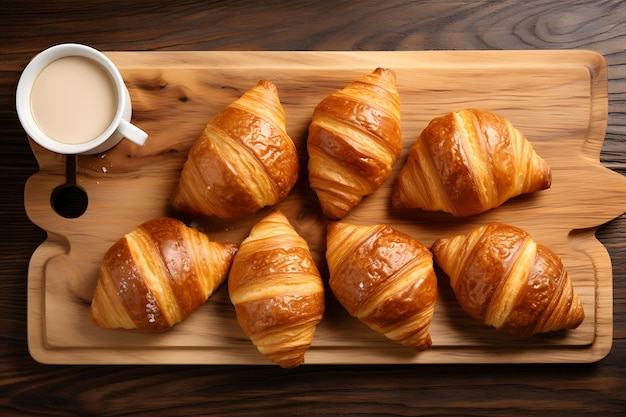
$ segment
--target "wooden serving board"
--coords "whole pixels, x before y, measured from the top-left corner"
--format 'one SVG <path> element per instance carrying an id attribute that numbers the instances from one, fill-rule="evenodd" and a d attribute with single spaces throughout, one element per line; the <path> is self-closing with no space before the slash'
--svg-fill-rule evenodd
<path id="1" fill-rule="evenodd" d="M 586 318 L 578 329 L 522 339 L 502 334 L 469 318 L 457 304 L 445 278 L 440 278 L 439 295 L 431 329 L 433 347 L 421 353 L 396 345 L 347 315 L 327 290 L 326 313 L 315 334 L 314 344 L 305 356 L 307 364 L 592 362 L 606 356 L 612 345 L 612 268 L 608 253 L 595 237 L 596 228 L 626 211 L 626 179 L 600 165 L 599 158 L 607 121 L 607 69 L 603 57 L 590 51 L 445 51 L 437 52 L 112 52 L 107 54 L 119 68 L 127 84 L 134 105 L 133 122 L 150 134 L 144 148 L 125 141 L 104 154 L 78 157 L 78 183 L 89 195 L 88 211 L 77 219 L 66 219 L 53 212 L 50 203 L 51 191 L 64 181 L 64 156 L 51 153 L 30 142 L 41 168 L 25 185 L 25 208 L 31 220 L 49 233 L 47 239 L 32 255 L 28 279 L 28 341 L 33 358 L 46 363 L 269 364 L 240 330 L 224 284 L 196 313 L 167 333 L 157 334 L 99 328 L 89 322 L 89 305 L 102 256 L 112 243 L 144 221 L 161 216 L 176 216 L 168 201 L 189 148 L 209 118 L 264 78 L 276 83 L 286 114 L 288 131 L 298 147 L 302 170 L 300 180 L 290 196 L 278 205 L 308 242 L 325 280 L 328 272 L 324 260 L 326 219 L 320 214 L 318 202 L 306 181 L 306 134 L 313 108 L 322 98 L 381 65 L 395 70 L 402 103 L 403 153 L 390 178 L 343 220 L 357 224 L 387 223 L 429 245 L 438 238 L 462 233 L 493 220 L 520 226 L 562 257 L 584 306 Z M 483 108 L 502 114 L 523 132 L 553 169 L 553 186 L 548 190 L 517 198 L 485 214 L 459 219 L 446 214 L 392 209 L 389 204 L 390 190 L 410 148 L 429 120 L 444 113 L 469 107 Z M 241 219 L 226 221 L 210 218 L 183 219 L 218 241 L 240 242 L 268 209 Z"/>

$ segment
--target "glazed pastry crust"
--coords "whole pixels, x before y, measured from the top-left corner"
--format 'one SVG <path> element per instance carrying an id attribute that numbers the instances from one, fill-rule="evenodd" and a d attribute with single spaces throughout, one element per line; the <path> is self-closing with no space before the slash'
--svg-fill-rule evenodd
<path id="1" fill-rule="evenodd" d="M 549 188 L 551 184 L 551 171 L 548 165 L 535 151 L 524 135 L 502 116 L 480 109 L 468 109 L 457 113 L 452 112 L 432 120 L 422 132 L 410 150 L 406 163 L 398 174 L 392 195 L 392 205 L 397 208 L 418 208 L 428 211 L 444 211 L 460 217 L 478 214 L 499 206 L 513 197 Z"/>
<path id="2" fill-rule="evenodd" d="M 321 321 L 325 307 L 323 282 L 306 242 L 296 231 L 284 214 L 277 210 L 264 218 L 252 228 L 250 234 L 242 243 L 233 263 L 228 282 L 229 295 L 235 309 L 239 325 L 260 352 L 272 361 L 285 368 L 297 367 L 304 362 L 305 353 L 311 345 L 316 325 Z"/>
<path id="3" fill-rule="evenodd" d="M 426 350 L 432 343 L 429 330 L 437 297 L 437 282 L 433 267 L 432 255 L 426 247 L 416 240 L 386 225 L 358 226 L 342 222 L 335 222 L 328 225 L 327 246 L 326 256 L 330 274 L 329 284 L 334 295 L 349 314 L 357 318 L 374 330 L 378 331 L 397 343 L 420 350 Z"/>
<path id="4" fill-rule="evenodd" d="M 90 312 L 92 321 L 99 326 L 109 328 L 139 329 L 154 332 L 167 330 L 186 318 L 208 299 L 225 279 L 237 248 L 234 244 L 211 242 L 207 236 L 173 218 L 159 218 L 144 223 L 113 244 L 103 257 L 98 280 L 91 304 Z"/>
<path id="5" fill-rule="evenodd" d="M 432 249 L 435 261 L 450 278 L 450 284 L 461 307 L 474 318 L 503 332 L 525 337 L 540 333 L 576 328 L 584 320 L 584 310 L 566 270 L 559 257 L 547 247 L 535 242 L 529 234 L 522 229 L 500 223 L 490 223 L 467 234 L 438 240 L 433 243 Z"/>
<path id="6" fill-rule="evenodd" d="M 276 85 L 262 79 L 258 84 L 212 118 L 190 150 L 182 171 L 178 185 L 171 198 L 172 205 L 181 212 L 224 218 L 236 218 L 276 204 L 287 196 L 297 181 L 299 173 L 299 163 L 296 147 L 287 133 L 284 111 L 279 99 Z"/>
<path id="7" fill-rule="evenodd" d="M 389 175 L 400 154 L 402 146 L 400 119 L 400 100 L 395 83 L 395 73 L 388 69 L 378 68 L 374 71 L 322 100 L 314 110 L 307 140 L 309 182 L 312 189 L 316 192 L 324 214 L 333 219 L 341 219 L 366 196 L 376 190 Z"/>

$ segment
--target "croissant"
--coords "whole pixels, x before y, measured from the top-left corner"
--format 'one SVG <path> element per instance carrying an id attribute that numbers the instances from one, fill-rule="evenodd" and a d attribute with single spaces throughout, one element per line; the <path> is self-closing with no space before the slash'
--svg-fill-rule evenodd
<path id="1" fill-rule="evenodd" d="M 460 217 L 478 214 L 499 206 L 512 197 L 549 188 L 551 184 L 551 171 L 548 165 L 535 151 L 524 135 L 502 116 L 484 110 L 468 109 L 457 113 L 452 112 L 432 120 L 422 132 L 410 150 L 407 161 L 399 173 L 392 194 L 392 205 L 397 208 L 418 208 L 428 211 L 443 211 Z"/>
<path id="2" fill-rule="evenodd" d="M 558 256 L 548 248 L 534 241 L 528 233 L 516 227 L 495 222 L 472 230 L 469 234 L 436 240 L 432 247 L 435 261 L 449 277 L 451 287 L 461 307 L 472 317 L 503 332 L 523 337 L 527 337 L 540 333 L 576 328 L 584 319 L 584 310 L 565 268 Z"/>
<path id="3" fill-rule="evenodd" d="M 323 212 L 327 216 L 334 219 L 342 218 L 366 196 L 376 190 L 390 174 L 393 166 L 399 157 L 402 147 L 400 120 L 400 100 L 395 84 L 395 74 L 392 70 L 379 68 L 372 73 L 323 99 L 315 108 L 309 128 L 307 143 L 309 183 L 317 195 Z"/>
<path id="4" fill-rule="evenodd" d="M 237 248 L 234 244 L 213 242 L 204 234 L 175 219 L 166 217 L 146 221 L 112 245 L 103 258 L 90 310 L 92 322 L 104 328 L 139 329 L 152 332 L 159 332 L 169 329 L 186 318 L 209 298 L 214 291 L 225 279 Z"/>
<path id="5" fill-rule="evenodd" d="M 261 353 L 275 363 L 284 368 L 294 368 L 303 363 L 305 353 L 311 345 L 316 325 L 321 321 L 324 311 L 324 286 L 319 272 L 306 242 L 296 231 L 282 212 L 276 210 L 264 218 L 252 228 L 250 234 L 241 244 L 240 249 L 234 259 L 228 282 L 229 296 L 235 308 L 237 320 L 242 329 Z"/>
<path id="6" fill-rule="evenodd" d="M 358 226 L 340 222 L 333 222 L 328 225 L 326 258 L 328 263 L 330 278 L 329 283 L 332 293 L 349 314 L 357 318 L 371 328 L 397 343 L 423 351 L 432 345 L 432 341 L 429 330 L 437 297 L 437 281 L 433 266 L 432 253 L 422 244 L 413 238 L 386 225 Z"/>
<path id="7" fill-rule="evenodd" d="M 180 176 L 179 183 L 171 197 L 171 204 L 180 212 L 225 218 L 234 218 L 257 211 L 266 206 L 273 206 L 288 195 L 298 179 L 299 165 L 296 147 L 286 131 L 285 117 L 275 84 L 262 79 L 257 85 L 210 119 L 201 135 L 192 145 Z"/>

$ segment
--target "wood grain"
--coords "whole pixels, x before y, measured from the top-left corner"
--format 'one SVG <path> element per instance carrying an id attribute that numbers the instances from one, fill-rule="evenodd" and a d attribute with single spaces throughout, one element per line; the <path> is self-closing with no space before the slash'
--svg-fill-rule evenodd
<path id="1" fill-rule="evenodd" d="M 199 53 L 109 53 L 128 84 L 133 102 L 135 123 L 150 134 L 148 145 L 141 147 L 125 142 L 101 155 L 79 157 L 79 183 L 90 197 L 87 212 L 78 219 L 64 219 L 53 212 L 48 203 L 52 189 L 61 182 L 63 157 L 33 146 L 41 171 L 29 179 L 25 192 L 25 206 L 30 219 L 48 232 L 49 238 L 33 255 L 29 272 L 29 344 L 32 356 L 45 363 L 266 363 L 240 331 L 224 287 L 217 291 L 203 308 L 166 335 L 104 330 L 89 324 L 88 309 L 102 255 L 113 242 L 145 220 L 174 214 L 168 202 L 188 150 L 210 117 L 264 77 L 277 84 L 286 115 L 288 130 L 300 153 L 301 166 L 306 167 L 306 133 L 312 110 L 323 97 L 382 64 L 396 71 L 402 104 L 403 159 L 421 130 L 434 116 L 468 107 L 479 107 L 501 113 L 523 132 L 554 171 L 551 190 L 516 199 L 489 213 L 460 220 L 445 214 L 390 209 L 390 189 L 402 162 L 397 164 L 391 177 L 343 220 L 358 224 L 387 223 L 429 245 L 437 238 L 466 232 L 491 220 L 519 225 L 561 256 L 583 302 L 587 317 L 579 329 L 522 340 L 503 335 L 472 321 L 459 308 L 444 281 L 440 285 L 440 294 L 432 326 L 433 348 L 420 354 L 392 344 L 346 315 L 328 294 L 327 312 L 318 329 L 306 363 L 586 362 L 599 360 L 609 352 L 612 342 L 612 279 L 610 258 L 593 234 L 595 228 L 626 211 L 626 180 L 601 166 L 598 159 L 606 121 L 606 68 L 602 56 L 586 51 L 508 52 L 357 53 L 353 52 Z M 278 205 L 308 242 L 320 270 L 326 271 L 324 260 L 326 219 L 321 215 L 314 193 L 309 189 L 303 167 L 299 183 L 289 197 Z M 238 219 L 186 218 L 189 223 L 208 233 L 212 240 L 239 243 L 266 211 Z"/>
<path id="2" fill-rule="evenodd" d="M 267 415 L 331 416 L 356 415 L 570 416 L 574 410 L 587 415 L 621 415 L 626 407 L 626 239 L 626 214 L 598 228 L 597 235 L 610 254 L 613 266 L 614 337 L 612 350 L 600 363 L 572 365 L 476 365 L 304 366 L 289 372 L 270 366 L 122 366 L 40 365 L 30 357 L 27 345 L 27 278 L 29 258 L 47 235 L 26 217 L 23 204 L 24 183 L 39 167 L 14 111 L 15 87 L 21 71 L 34 54 L 53 44 L 70 41 L 87 43 L 102 50 L 130 51 L 309 50 L 512 50 L 591 49 L 605 56 L 608 68 L 608 124 L 600 158 L 603 166 L 626 176 L 626 71 L 626 27 L 623 23 L 626 5 L 622 0 L 540 0 L 466 1 L 338 0 L 330 2 L 290 1 L 189 0 L 184 2 L 127 0 L 123 2 L 53 0 L 44 2 L 3 2 L 0 17 L 0 140 L 0 216 L 2 223 L 0 249 L 0 414 L 7 416 L 82 416 Z"/>

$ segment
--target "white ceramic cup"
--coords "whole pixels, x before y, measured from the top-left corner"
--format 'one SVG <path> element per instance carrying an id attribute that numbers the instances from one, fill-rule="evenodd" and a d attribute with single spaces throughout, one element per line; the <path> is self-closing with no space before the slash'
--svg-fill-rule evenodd
<path id="1" fill-rule="evenodd" d="M 143 145 L 148 137 L 147 133 L 130 123 L 132 108 L 130 96 L 119 71 L 109 58 L 101 52 L 93 48 L 79 44 L 68 43 L 54 46 L 47 49 L 35 56 L 25 68 L 18 82 L 16 94 L 16 108 L 19 120 L 26 133 L 38 144 L 51 151 L 63 154 L 93 154 L 103 152 L 118 144 L 124 137 L 139 145 Z M 39 75 L 47 66 L 55 61 L 67 57 L 82 57 L 91 60 L 99 65 L 111 78 L 111 84 L 115 90 L 116 103 L 115 112 L 106 129 L 96 137 L 87 139 L 81 143 L 66 143 L 53 139 L 40 128 L 35 119 L 31 102 L 33 87 Z"/>

